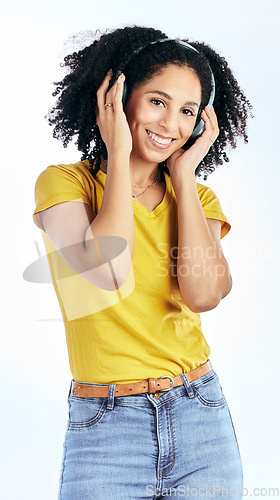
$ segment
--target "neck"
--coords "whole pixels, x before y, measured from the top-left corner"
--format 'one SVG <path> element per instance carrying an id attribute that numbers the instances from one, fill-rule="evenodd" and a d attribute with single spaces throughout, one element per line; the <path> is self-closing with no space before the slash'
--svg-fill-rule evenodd
<path id="1" fill-rule="evenodd" d="M 131 153 L 130 160 L 130 167 L 132 175 L 134 185 L 139 185 L 144 186 L 148 185 L 152 183 L 156 180 L 159 170 L 158 163 L 146 160 L 138 156 L 134 148 Z"/>
<path id="2" fill-rule="evenodd" d="M 158 164 L 149 162 L 133 160 L 133 158 L 130 158 L 130 162 L 131 180 L 133 185 L 147 186 L 155 181 L 157 177 L 159 169 Z M 107 161 L 101 163 L 100 170 L 107 174 Z"/>

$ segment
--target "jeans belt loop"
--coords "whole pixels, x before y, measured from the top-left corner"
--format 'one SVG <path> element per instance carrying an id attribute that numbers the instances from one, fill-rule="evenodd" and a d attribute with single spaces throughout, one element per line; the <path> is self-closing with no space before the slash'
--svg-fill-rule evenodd
<path id="1" fill-rule="evenodd" d="M 180 376 L 182 380 L 184 386 L 189 397 L 189 398 L 193 398 L 195 396 L 192 388 L 190 383 L 187 378 L 185 373 L 181 373 Z"/>
<path id="2" fill-rule="evenodd" d="M 68 399 L 66 400 L 69 400 L 72 390 L 72 383 L 76 380 L 72 379 L 70 385 L 69 393 L 68 394 Z"/>
<path id="3" fill-rule="evenodd" d="M 107 409 L 112 410 L 113 410 L 114 406 L 114 397 L 116 384 L 110 384 L 109 387 L 108 398 Z"/>

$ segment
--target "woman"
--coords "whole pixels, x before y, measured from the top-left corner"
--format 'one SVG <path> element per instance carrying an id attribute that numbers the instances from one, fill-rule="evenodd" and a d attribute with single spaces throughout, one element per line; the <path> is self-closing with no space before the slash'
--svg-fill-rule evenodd
<path id="1" fill-rule="evenodd" d="M 134 26 L 106 33 L 82 50 L 65 58 L 69 72 L 56 86 L 57 103 L 48 115 L 55 137 L 63 140 L 65 147 L 76 134 L 78 149 L 83 153 L 81 161 L 72 165 L 51 165 L 42 172 L 36 181 L 34 221 L 42 230 L 53 281 L 64 319 L 70 366 L 73 377 L 68 396 L 69 414 L 61 469 L 59 499 L 117 499 L 177 496 L 242 497 L 242 468 L 239 450 L 229 410 L 218 377 L 209 360 L 210 349 L 202 333 L 199 313 L 213 309 L 231 291 L 232 279 L 220 242 L 231 227 L 214 192 L 195 180 L 203 173 L 205 178 L 227 159 L 226 146 L 235 147 L 237 135 L 247 142 L 246 123 L 251 105 L 240 89 L 225 60 L 205 43 L 171 40 L 161 31 Z"/>

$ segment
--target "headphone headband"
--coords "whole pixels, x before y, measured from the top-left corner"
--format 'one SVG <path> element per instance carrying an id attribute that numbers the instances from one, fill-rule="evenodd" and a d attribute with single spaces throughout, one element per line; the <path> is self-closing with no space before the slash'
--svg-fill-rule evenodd
<path id="1" fill-rule="evenodd" d="M 187 49 L 195 52 L 202 55 L 196 48 L 186 42 L 176 39 L 166 38 L 162 38 L 164 39 L 159 39 L 152 42 L 149 42 L 135 50 L 133 52 L 128 58 L 122 68 L 117 70 L 115 75 L 113 76 L 109 85 L 109 89 L 113 85 L 118 76 L 122 73 L 132 58 L 149 45 L 153 45 L 159 42 L 162 43 L 170 41 L 173 41 Z M 195 126 L 190 139 L 195 141 L 203 132 L 205 127 L 204 122 L 201 117 L 201 109 L 198 114 Z M 213 104 L 215 93 L 215 81 L 213 73 L 209 63 L 208 64 L 211 76 L 211 90 L 208 105 L 210 108 Z M 125 80 L 123 88 L 123 95 L 122 100 L 124 107 L 127 101 L 127 95 L 128 93 L 126 81 Z M 187 147 L 186 145 L 182 147 Z"/>
<path id="2" fill-rule="evenodd" d="M 159 42 L 162 43 L 169 41 L 173 41 L 185 47 L 186 49 L 191 50 L 199 54 L 201 54 L 197 49 L 188 43 L 181 40 L 168 38 L 165 38 L 150 42 L 140 47 L 133 52 L 126 63 L 126 66 L 130 60 L 137 54 L 147 47 L 147 46 L 155 44 Z M 213 73 L 209 63 L 208 64 L 211 75 L 211 91 L 209 99 L 208 105 L 210 108 L 213 104 L 214 99 L 215 95 L 215 81 Z"/>

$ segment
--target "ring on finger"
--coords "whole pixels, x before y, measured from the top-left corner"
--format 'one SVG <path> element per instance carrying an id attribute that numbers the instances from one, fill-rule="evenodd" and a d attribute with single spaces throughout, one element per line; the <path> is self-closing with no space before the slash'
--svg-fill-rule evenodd
<path id="1" fill-rule="evenodd" d="M 104 108 L 111 107 L 114 105 L 112 103 L 108 103 L 107 105 L 107 102 L 104 106 L 106 107 Z"/>

